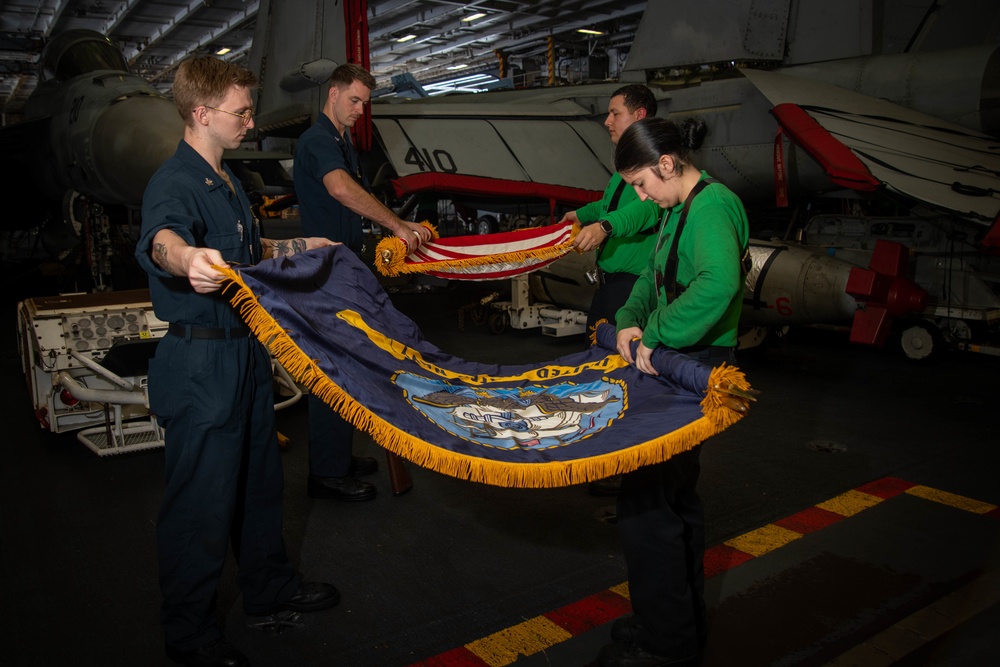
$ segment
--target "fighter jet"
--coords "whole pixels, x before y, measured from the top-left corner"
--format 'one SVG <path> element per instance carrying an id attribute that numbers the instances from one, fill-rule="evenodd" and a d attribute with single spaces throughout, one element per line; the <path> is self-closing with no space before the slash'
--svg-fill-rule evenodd
<path id="1" fill-rule="evenodd" d="M 613 147 L 602 123 L 610 93 L 624 82 L 645 82 L 658 97 L 660 117 L 705 119 L 710 133 L 695 162 L 738 193 L 751 210 L 754 234 L 767 233 L 757 245 L 760 271 L 748 281 L 744 321 L 750 326 L 769 328 L 812 323 L 849 324 L 855 341 L 880 344 L 895 321 L 932 326 L 931 337 L 950 330 L 959 311 L 989 335 L 1000 326 L 1000 300 L 987 284 L 984 299 L 973 302 L 953 285 L 982 282 L 968 256 L 989 263 L 988 252 L 1000 245 L 1000 149 L 994 136 L 1000 133 L 1000 49 L 993 31 L 1000 8 L 963 0 L 948 3 L 858 0 L 837 3 L 731 0 L 724 3 L 649 3 L 618 81 L 602 84 L 537 88 L 413 100 L 377 100 L 370 106 L 375 139 L 368 154 L 375 187 L 399 203 L 415 198 L 448 200 L 458 208 L 491 212 L 490 220 L 553 219 L 585 197 L 596 198 L 611 174 Z M 319 108 L 306 85 L 292 87 L 296 73 L 321 58 L 342 61 L 348 50 L 298 38 L 283 62 L 275 11 L 295 12 L 295 1 L 272 5 L 268 27 L 260 19 L 253 49 L 276 75 L 259 95 L 259 132 L 285 131 L 292 118 L 313 120 Z M 533 284 L 555 303 L 580 307 L 590 299 L 580 258 L 570 258 L 533 275 Z M 803 244 L 812 214 L 849 211 L 865 232 L 849 254 Z M 961 232 L 963 272 L 957 281 L 954 262 L 940 269 L 941 246 L 876 232 L 934 218 Z M 915 355 L 923 354 L 931 340 L 917 330 Z M 291 21 L 296 33 L 325 28 Z M 875 224 L 890 211 L 901 225 Z M 786 271 L 773 270 L 791 260 Z"/>
<path id="2" fill-rule="evenodd" d="M 41 230 L 39 235 L 47 257 L 63 258 L 87 239 L 88 255 L 85 259 L 96 283 L 109 287 L 112 227 L 127 221 L 128 211 L 139 208 L 146 183 L 160 164 L 174 152 L 184 127 L 173 103 L 141 77 L 131 74 L 123 55 L 105 36 L 90 30 L 70 30 L 54 38 L 44 47 L 39 64 L 39 84 L 26 103 L 23 121 L 0 130 L 0 140 L 10 176 L 2 185 L 9 201 L 29 202 L 23 215 L 4 217 L 4 234 L 11 234 L 13 230 Z"/>

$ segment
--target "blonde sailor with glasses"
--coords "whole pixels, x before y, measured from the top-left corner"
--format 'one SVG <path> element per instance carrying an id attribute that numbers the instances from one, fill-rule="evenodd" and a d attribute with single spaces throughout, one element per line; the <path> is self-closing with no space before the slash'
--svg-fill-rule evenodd
<path id="1" fill-rule="evenodd" d="M 330 584 L 303 582 L 288 560 L 282 535 L 283 474 L 276 434 L 270 357 L 220 291 L 222 276 L 215 267 L 233 263 L 251 263 L 332 244 L 326 238 L 299 238 L 282 242 L 262 239 L 246 194 L 222 160 L 224 150 L 238 148 L 253 123 L 250 90 L 257 82 L 252 72 L 211 57 L 192 57 L 179 65 L 172 94 L 186 129 L 176 151 L 152 177 L 145 192 L 136 258 L 149 275 L 150 296 L 156 316 L 170 325 L 148 368 L 149 406 L 165 429 L 165 490 L 156 524 L 159 576 L 162 594 L 161 617 L 167 658 L 184 665 L 231 667 L 249 664 L 247 658 L 224 638 L 217 624 L 216 593 L 230 546 L 238 567 L 238 582 L 245 614 L 256 617 L 323 610 L 337 604 L 340 592 Z"/>

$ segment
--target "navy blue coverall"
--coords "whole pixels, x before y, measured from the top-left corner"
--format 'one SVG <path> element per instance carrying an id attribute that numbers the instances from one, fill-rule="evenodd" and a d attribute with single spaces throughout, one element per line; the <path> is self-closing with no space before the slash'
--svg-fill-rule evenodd
<path id="1" fill-rule="evenodd" d="M 248 332 L 223 293 L 197 294 L 186 277 L 173 277 L 150 260 L 152 239 L 161 229 L 170 229 L 192 246 L 217 248 L 228 262 L 253 263 L 261 258 L 260 231 L 243 190 L 234 193 L 195 150 L 182 139 L 175 154 L 153 176 L 144 195 L 141 230 L 135 257 L 148 273 L 153 308 L 159 319 L 182 326 L 180 335 L 169 333 L 161 340 L 148 371 L 150 408 L 165 429 L 165 491 L 156 527 L 162 604 L 161 619 L 167 644 L 183 652 L 194 649 L 221 636 L 216 624 L 215 595 L 230 543 L 238 566 L 238 582 L 247 615 L 268 615 L 294 595 L 301 581 L 288 560 L 282 535 L 283 474 L 276 434 L 271 364 L 267 350 Z M 222 335 L 214 340 L 198 337 L 208 330 Z M 238 182 L 226 166 L 231 182 Z"/>
<path id="2" fill-rule="evenodd" d="M 344 170 L 362 186 L 367 189 L 358 154 L 352 144 L 339 133 L 330 118 L 320 113 L 317 122 L 301 135 L 296 146 L 293 175 L 304 235 L 311 237 L 324 237 L 332 241 L 343 243 L 357 255 L 361 254 L 363 237 L 361 216 L 342 204 L 329 194 L 322 179 L 327 174 L 338 169 Z M 349 475 L 352 458 L 352 447 L 355 428 L 331 409 L 326 403 L 310 394 L 308 398 L 309 430 L 309 471 L 313 476 L 338 478 Z"/>

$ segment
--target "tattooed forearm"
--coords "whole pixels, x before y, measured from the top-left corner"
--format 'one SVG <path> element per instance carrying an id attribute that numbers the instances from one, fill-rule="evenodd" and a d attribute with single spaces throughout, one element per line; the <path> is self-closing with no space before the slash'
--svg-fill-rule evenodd
<path id="1" fill-rule="evenodd" d="M 287 257 L 305 251 L 307 248 L 306 241 L 302 238 L 294 238 L 296 239 L 278 240 L 267 241 L 271 245 L 272 253 L 272 257 Z"/>
<path id="2" fill-rule="evenodd" d="M 154 262 L 163 269 L 168 270 L 167 247 L 165 243 L 153 243 L 153 252 L 151 253 L 151 257 Z"/>

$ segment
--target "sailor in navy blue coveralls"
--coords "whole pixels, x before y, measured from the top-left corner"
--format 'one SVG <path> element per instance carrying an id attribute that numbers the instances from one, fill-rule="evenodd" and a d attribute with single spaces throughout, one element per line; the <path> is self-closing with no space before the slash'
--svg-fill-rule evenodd
<path id="1" fill-rule="evenodd" d="M 308 236 L 324 236 L 333 241 L 342 243 L 360 257 L 362 251 L 362 217 L 329 195 L 322 181 L 322 175 L 340 168 L 355 177 L 363 187 L 368 187 L 361 171 L 359 157 L 353 145 L 339 133 L 326 115 L 320 113 L 316 122 L 301 135 L 296 148 L 294 176 L 296 193 L 299 203 L 303 233 Z M 352 445 L 355 428 L 314 395 L 310 394 L 307 399 L 309 404 L 309 469 L 311 476 L 323 478 L 344 478 L 352 473 Z"/>
<path id="2" fill-rule="evenodd" d="M 375 79 L 363 68 L 354 64 L 340 65 L 333 73 L 322 110 L 314 124 L 299 137 L 296 145 L 293 175 L 303 229 L 308 236 L 322 237 L 345 245 L 361 256 L 363 235 L 362 222 L 363 216 L 403 239 L 412 252 L 431 236 L 429 230 L 401 219 L 371 194 L 356 150 L 349 139 L 350 130 L 361 116 L 375 85 Z M 309 476 L 307 490 L 310 496 L 347 501 L 364 501 L 373 499 L 377 494 L 375 486 L 356 477 L 374 472 L 378 467 L 374 458 L 352 456 L 354 426 L 342 418 L 320 399 L 309 395 Z"/>
<path id="3" fill-rule="evenodd" d="M 166 657 L 188 667 L 247 667 L 249 660 L 222 635 L 215 616 L 216 592 L 230 545 L 238 567 L 238 582 L 246 614 L 259 617 L 257 627 L 280 627 L 293 613 L 322 611 L 338 604 L 341 593 L 331 584 L 301 581 L 288 559 L 282 537 L 283 473 L 275 426 L 272 371 L 269 353 L 242 323 L 224 295 L 222 265 L 280 258 L 333 244 L 325 238 L 262 239 L 246 195 L 223 160 L 224 150 L 238 148 L 253 125 L 252 89 L 258 81 L 249 70 L 211 56 L 192 56 L 180 62 L 174 78 L 173 99 L 184 122 L 184 135 L 176 151 L 149 180 L 143 199 L 141 230 L 134 254 L 148 274 L 154 312 L 169 325 L 148 370 L 149 406 L 165 429 L 165 489 L 156 529 Z"/>
<path id="4" fill-rule="evenodd" d="M 157 317 L 170 323 L 169 333 L 160 342 L 148 374 L 150 409 L 165 428 L 166 488 L 157 523 L 160 578 L 163 593 L 162 620 L 167 645 L 186 652 L 220 637 L 215 618 L 215 595 L 230 541 L 239 567 L 239 585 L 247 615 L 269 614 L 294 595 L 301 583 L 286 555 L 282 534 L 283 474 L 276 434 L 271 364 L 267 350 L 250 333 L 222 293 L 195 294 L 186 278 L 172 276 L 150 260 L 151 239 L 162 229 L 171 229 L 190 245 L 217 248 L 227 262 L 254 263 L 261 257 L 260 232 L 241 187 L 234 193 L 195 150 L 182 140 L 175 155 L 154 175 L 144 197 L 142 229 L 135 256 L 149 275 L 151 297 Z"/>

